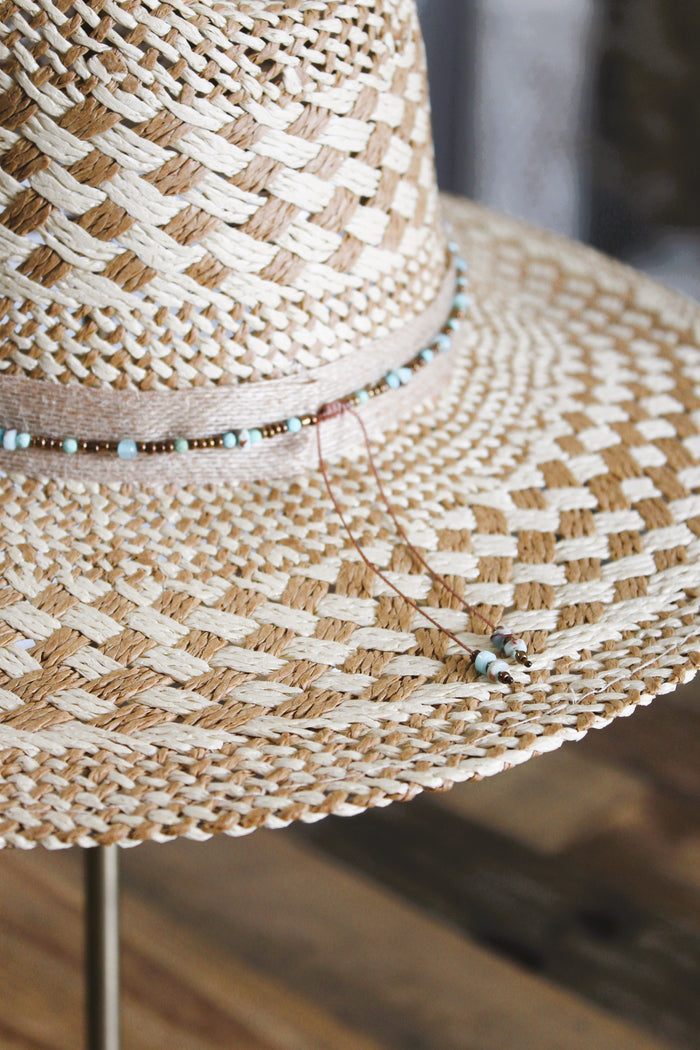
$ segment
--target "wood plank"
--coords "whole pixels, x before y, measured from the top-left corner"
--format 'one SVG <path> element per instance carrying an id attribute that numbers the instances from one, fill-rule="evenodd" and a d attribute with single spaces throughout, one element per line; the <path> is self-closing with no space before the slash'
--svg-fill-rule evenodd
<path id="1" fill-rule="evenodd" d="M 672 693 L 663 695 L 663 700 L 668 706 L 677 710 L 682 710 L 691 711 L 697 714 L 700 709 L 700 677 L 696 676 L 695 678 L 685 685 L 679 687 Z"/>
<path id="2" fill-rule="evenodd" d="M 650 706 L 638 709 L 631 718 L 620 719 L 601 731 L 591 731 L 579 747 L 586 747 L 588 753 L 640 775 L 644 780 L 675 791 L 696 802 L 700 800 L 700 763 L 698 759 L 698 741 L 700 737 L 700 680 L 696 680 L 674 693 L 658 697 Z"/>
<path id="3" fill-rule="evenodd" d="M 576 842 L 606 828 L 619 826 L 649 803 L 650 789 L 637 774 L 589 755 L 584 745 L 569 746 L 496 776 L 460 785 L 449 791 L 434 797 L 433 802 L 458 816 L 500 832 L 505 836 L 548 854 L 556 854 Z"/>
<path id="4" fill-rule="evenodd" d="M 700 1021 L 698 978 L 700 974 L 700 930 L 642 909 L 629 892 L 635 881 L 607 884 L 588 869 L 581 854 L 551 858 L 484 826 L 475 825 L 427 799 L 419 799 L 406 806 L 397 806 L 350 821 L 347 827 L 334 820 L 305 829 L 304 836 L 326 852 L 367 873 L 421 907 L 446 918 L 475 939 L 566 988 L 571 989 L 657 1035 L 689 1048 L 696 1047 Z M 611 850 L 612 836 L 606 842 L 607 855 L 620 857 Z"/>
<path id="5" fill-rule="evenodd" d="M 700 847 L 700 808 L 685 798 L 659 791 L 650 795 L 645 805 L 627 812 L 624 819 L 594 831 L 568 844 L 561 854 L 561 863 L 586 871 L 588 877 L 626 897 L 636 906 L 668 921 L 691 928 L 696 936 L 700 931 L 700 869 L 692 862 Z"/>
<path id="6" fill-rule="evenodd" d="M 375 1034 L 385 1047 L 400 1050 L 530 1050 L 628 1050 L 670 1045 L 583 999 L 467 940 L 458 929 L 425 913 L 357 873 L 306 848 L 304 832 L 290 830 L 283 834 L 262 832 L 240 842 L 218 839 L 204 845 L 181 842 L 153 850 L 146 846 L 125 856 L 125 877 L 131 889 L 198 931 L 200 935 L 299 993 L 312 991 L 317 1001 L 346 1024 Z M 328 821 L 338 839 L 357 840 L 352 830 L 376 828 L 376 823 L 366 817 Z M 372 846 L 382 853 L 394 848 L 395 842 L 386 835 Z M 440 863 L 452 866 L 454 849 L 442 853 Z M 392 807 L 398 813 L 411 811 L 416 804 Z M 399 865 L 407 853 L 399 850 Z"/>
<path id="7" fill-rule="evenodd" d="M 637 905 L 675 921 L 700 922 L 700 805 L 666 779 L 662 782 L 651 772 L 645 780 L 644 755 L 638 756 L 635 770 L 615 750 L 607 757 L 601 754 L 591 733 L 582 743 L 570 746 L 492 778 L 456 786 L 452 791 L 432 796 L 433 804 L 473 823 L 490 828 L 543 854 L 564 855 L 593 878 L 631 897 Z"/>
<path id="8" fill-rule="evenodd" d="M 230 952 L 201 939 L 163 912 L 156 911 L 129 895 L 124 915 L 125 926 L 130 932 L 131 950 L 137 949 L 143 959 L 156 962 L 163 975 L 163 982 L 150 980 L 148 971 L 140 974 L 131 966 L 131 987 L 145 989 L 144 998 L 152 1007 L 159 998 L 162 1009 L 172 1020 L 177 1013 L 176 1004 L 196 995 L 202 1008 L 197 1022 L 200 1038 L 212 1029 L 212 1013 L 218 1013 L 217 1037 L 222 1050 L 243 1047 L 242 1034 L 250 1040 L 253 1032 L 261 1045 L 279 1050 L 381 1050 L 381 1045 L 374 1038 L 340 1022 L 315 1004 L 306 995 L 292 993 L 282 983 L 266 978 L 239 960 Z M 195 1031 L 194 1023 L 185 1019 L 186 1031 Z M 183 1021 L 179 1018 L 176 1028 L 182 1031 Z M 172 980 L 176 969 L 177 982 Z"/>
<path id="9" fill-rule="evenodd" d="M 131 1050 L 302 1050 L 381 1050 L 380 1044 L 338 1023 L 331 1015 L 217 948 L 156 907 L 147 907 L 126 889 L 122 902 L 124 1026 L 124 1044 Z M 82 871 L 79 851 L 51 855 L 39 850 L 26 854 L 8 851 L 0 857 L 0 1009 L 0 1045 L 30 1050 L 74 1050 L 82 1045 Z"/>

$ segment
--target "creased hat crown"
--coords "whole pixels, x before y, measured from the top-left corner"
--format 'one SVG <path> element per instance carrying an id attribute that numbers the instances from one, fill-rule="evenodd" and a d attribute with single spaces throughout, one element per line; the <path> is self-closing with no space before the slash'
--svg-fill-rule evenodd
<path id="1" fill-rule="evenodd" d="M 0 374 L 101 388 L 144 390 L 185 389 L 275 378 L 335 361 L 418 317 L 435 297 L 446 269 L 433 162 L 424 56 L 413 0 L 299 0 L 222 3 L 142 2 L 44 3 L 16 0 L 5 5 L 0 35 L 0 325 Z"/>

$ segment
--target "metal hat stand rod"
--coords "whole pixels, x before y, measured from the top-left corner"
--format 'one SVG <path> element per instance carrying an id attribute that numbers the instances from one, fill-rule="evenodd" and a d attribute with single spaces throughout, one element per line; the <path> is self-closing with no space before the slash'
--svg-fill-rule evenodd
<path id="1" fill-rule="evenodd" d="M 85 919 L 86 1017 L 86 1050 L 120 1050 L 119 932 L 119 855 L 117 846 L 99 847 L 84 849 Z"/>

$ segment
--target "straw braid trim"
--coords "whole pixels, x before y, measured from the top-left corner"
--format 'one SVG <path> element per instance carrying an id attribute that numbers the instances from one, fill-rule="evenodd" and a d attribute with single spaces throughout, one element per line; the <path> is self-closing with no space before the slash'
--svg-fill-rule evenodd
<path id="1" fill-rule="evenodd" d="M 143 841 L 167 842 L 180 835 L 202 842 L 218 833 L 239 837 L 263 827 L 277 830 L 297 821 L 314 822 L 326 815 L 355 816 L 369 809 L 412 799 L 425 790 L 445 790 L 465 780 L 497 774 L 584 736 L 591 729 L 599 729 L 693 678 L 697 669 L 699 636 L 678 618 L 670 618 L 658 629 L 639 637 L 648 656 L 640 668 L 624 649 L 607 651 L 611 660 L 625 659 L 623 670 L 586 680 L 588 692 L 551 694 L 545 702 L 524 705 L 504 736 L 504 705 L 483 703 L 479 742 L 465 747 L 464 736 L 477 728 L 476 719 L 454 717 L 438 755 L 419 747 L 388 766 L 383 753 L 395 751 L 396 728 L 370 724 L 361 735 L 358 726 L 343 734 L 325 732 L 319 742 L 303 740 L 304 763 L 319 777 L 323 789 L 305 788 L 298 775 L 299 762 L 288 743 L 271 744 L 262 752 L 250 754 L 258 773 L 243 778 L 237 753 L 249 746 L 247 737 L 233 734 L 219 752 L 178 754 L 177 761 L 163 762 L 163 748 L 141 747 L 135 777 L 132 758 L 104 750 L 87 734 L 79 746 L 95 750 L 84 758 L 83 773 L 86 783 L 99 776 L 99 788 L 82 797 L 82 811 L 60 811 L 48 821 L 34 818 L 19 804 L 7 806 L 6 833 L 0 840 L 3 847 L 31 848 L 38 843 L 50 849 L 101 844 L 135 845 Z M 55 743 L 46 750 L 39 750 L 8 769 L 7 794 L 24 797 L 28 780 L 43 767 L 42 810 L 52 806 L 72 784 L 63 774 L 65 749 Z M 414 705 L 413 719 L 442 721 L 443 711 L 428 702 Z M 259 793 L 257 778 L 274 773 L 282 789 L 270 794 Z M 138 790 L 139 805 L 129 805 L 127 792 Z M 583 662 L 570 667 L 572 675 L 588 670 Z M 664 643 L 665 629 L 677 639 L 672 646 Z M 697 617 L 698 602 L 688 612 Z"/>
<path id="2" fill-rule="evenodd" d="M 526 636 L 535 666 L 512 690 L 476 679 L 462 655 L 374 579 L 349 546 L 315 472 L 274 485 L 164 487 L 158 490 L 9 478 L 1 484 L 0 695 L 0 836 L 6 845 L 160 841 L 179 835 L 239 834 L 336 813 L 347 815 L 474 776 L 489 775 L 574 739 L 693 676 L 699 660 L 698 618 L 700 584 L 700 321 L 697 306 L 596 255 L 469 205 L 448 206 L 470 259 L 475 307 L 457 348 L 454 377 L 430 415 L 415 414 L 377 448 L 378 465 L 392 502 L 431 564 L 489 616 Z M 471 645 L 484 638 L 463 611 L 418 571 L 377 505 L 364 462 L 345 459 L 332 470 L 333 487 L 365 549 L 402 589 Z"/>

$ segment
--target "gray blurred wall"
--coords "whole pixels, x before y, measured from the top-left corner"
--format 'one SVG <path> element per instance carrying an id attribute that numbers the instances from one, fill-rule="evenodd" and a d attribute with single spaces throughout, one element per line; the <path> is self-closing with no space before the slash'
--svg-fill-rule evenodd
<path id="1" fill-rule="evenodd" d="M 586 144 L 589 134 L 591 51 L 595 11 L 594 0 L 418 0 L 429 60 L 437 158 L 441 185 L 523 218 L 569 235 L 580 236 L 588 229 Z"/>

